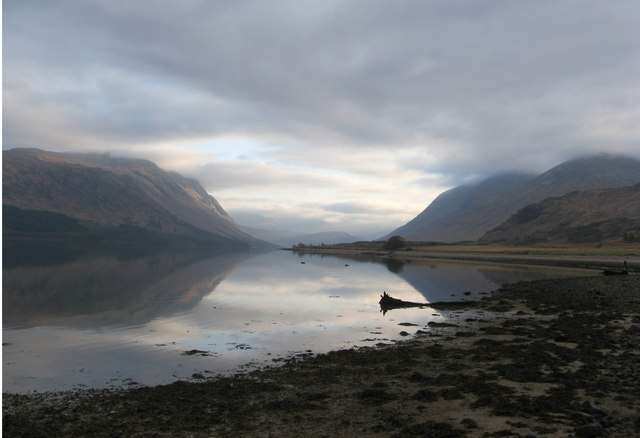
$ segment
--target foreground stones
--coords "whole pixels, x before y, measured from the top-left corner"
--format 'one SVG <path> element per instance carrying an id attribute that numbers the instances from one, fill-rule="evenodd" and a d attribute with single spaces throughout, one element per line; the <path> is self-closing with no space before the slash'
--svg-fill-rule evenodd
<path id="1" fill-rule="evenodd" d="M 640 436 L 640 275 L 624 277 L 594 277 L 565 280 L 549 280 L 508 286 L 481 302 L 456 306 L 454 324 L 415 327 L 414 338 L 391 346 L 339 351 L 304 359 L 292 358 L 280 367 L 201 383 L 178 382 L 170 385 L 121 391 L 91 391 L 31 396 L 3 395 L 3 432 L 8 436 L 257 436 L 483 437 L 487 436 L 620 437 Z"/>

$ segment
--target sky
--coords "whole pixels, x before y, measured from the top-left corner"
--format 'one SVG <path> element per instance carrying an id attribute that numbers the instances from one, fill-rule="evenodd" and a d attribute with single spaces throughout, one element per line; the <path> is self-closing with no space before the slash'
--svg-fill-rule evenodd
<path id="1" fill-rule="evenodd" d="M 568 159 L 603 152 L 640 156 L 640 2 L 633 0 L 547 0 L 525 1 L 491 0 L 322 1 L 72 0 L 3 0 L 3 149 L 26 147 L 54 151 L 95 152 L 149 159 L 163 168 L 196 178 L 240 224 L 311 232 L 337 230 L 368 238 L 382 236 L 416 216 L 442 191 L 502 171 L 542 172 Z"/>

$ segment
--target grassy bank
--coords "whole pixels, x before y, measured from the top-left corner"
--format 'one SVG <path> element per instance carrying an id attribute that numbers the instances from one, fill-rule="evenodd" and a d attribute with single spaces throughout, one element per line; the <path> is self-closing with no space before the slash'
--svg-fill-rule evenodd
<path id="1" fill-rule="evenodd" d="M 565 245 L 528 247 L 468 244 L 470 245 L 453 244 L 449 245 L 424 245 L 410 244 L 403 248 L 393 251 L 384 251 L 384 242 L 358 242 L 360 243 L 348 244 L 296 247 L 292 251 L 312 253 L 342 255 L 350 257 L 359 256 L 393 258 L 400 261 L 439 259 L 466 261 L 474 261 L 496 263 L 507 263 L 541 265 L 561 267 L 596 269 L 622 269 L 625 260 L 629 272 L 640 272 L 640 248 L 636 245 L 621 244 L 601 246 L 587 245 Z"/>
<path id="2" fill-rule="evenodd" d="M 576 244 L 542 244 L 526 246 L 522 245 L 509 245 L 469 243 L 449 244 L 433 242 L 406 242 L 406 246 L 398 251 L 403 252 L 450 253 L 487 254 L 523 255 L 556 256 L 573 256 L 580 257 L 584 256 L 597 257 L 640 257 L 640 243 L 615 242 Z M 363 241 L 359 242 L 316 246 L 305 246 L 295 249 L 304 250 L 326 250 L 377 251 L 384 251 L 385 242 Z"/>
<path id="3" fill-rule="evenodd" d="M 339 351 L 317 356 L 292 358 L 280 367 L 199 383 L 178 382 L 170 385 L 121 391 L 98 391 L 37 395 L 3 395 L 3 430 L 6 436 L 252 436 L 483 437 L 487 436 L 620 437 L 640 436 L 640 275 L 538 281 L 507 286 L 484 301 L 457 305 L 449 324 L 422 324 L 418 321 L 405 321 L 397 328 L 414 336 L 408 341 L 389 346 Z"/>
<path id="4" fill-rule="evenodd" d="M 533 255 L 558 256 L 580 256 L 603 257 L 640 257 L 640 245 L 636 244 L 620 244 L 597 244 L 599 245 L 587 244 L 582 245 L 576 244 L 564 244 L 540 246 L 516 246 L 494 245 L 441 245 L 425 246 L 417 245 L 411 247 L 411 250 L 420 251 L 447 252 L 485 253 L 494 254 Z"/>

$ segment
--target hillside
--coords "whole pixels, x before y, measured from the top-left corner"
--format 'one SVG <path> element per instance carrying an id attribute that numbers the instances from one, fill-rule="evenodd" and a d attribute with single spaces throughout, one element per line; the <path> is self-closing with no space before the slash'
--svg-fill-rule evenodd
<path id="1" fill-rule="evenodd" d="M 520 174 L 504 174 L 493 176 L 476 185 L 463 185 L 446 191 L 440 195 L 424 210 L 414 219 L 383 237 L 383 241 L 394 235 L 401 235 L 408 240 L 419 241 L 447 241 L 464 240 L 468 238 L 460 233 L 476 234 L 475 228 L 482 227 L 482 220 L 470 229 L 460 230 L 455 225 L 452 229 L 452 219 L 462 221 L 470 212 L 481 211 L 485 206 L 495 202 L 508 191 L 521 186 L 532 179 L 534 175 Z"/>
<path id="2" fill-rule="evenodd" d="M 636 185 L 622 188 L 578 191 L 559 197 L 548 198 L 541 202 L 530 204 L 520 209 L 504 223 L 485 234 L 479 241 L 483 243 L 527 244 L 540 242 L 571 243 L 627 240 L 634 241 L 640 238 L 640 183 Z"/>
<path id="3" fill-rule="evenodd" d="M 218 245 L 241 245 L 261 246 L 262 242 L 240 228 L 213 197 L 206 192 L 198 182 L 163 170 L 150 161 L 119 158 L 92 154 L 63 154 L 31 149 L 16 149 L 3 152 L 3 209 L 11 213 L 5 222 L 15 215 L 34 223 L 51 220 L 53 212 L 78 221 L 78 225 L 90 230 L 102 227 L 122 227 L 175 237 L 187 237 L 196 242 L 207 240 Z M 26 232 L 30 230 L 23 229 L 16 231 Z M 9 210 L 6 206 L 16 207 Z"/>
<path id="4" fill-rule="evenodd" d="M 640 182 L 640 161 L 626 157 L 606 155 L 600 155 L 565 162 L 534 178 L 523 175 L 512 175 L 494 176 L 475 186 L 461 186 L 448 191 L 439 196 L 421 214 L 405 225 L 391 232 L 386 237 L 397 234 L 413 241 L 435 241 L 452 242 L 478 239 L 488 231 L 500 225 L 519 209 L 527 205 L 554 196 L 561 196 L 576 190 L 587 190 L 630 186 Z"/>

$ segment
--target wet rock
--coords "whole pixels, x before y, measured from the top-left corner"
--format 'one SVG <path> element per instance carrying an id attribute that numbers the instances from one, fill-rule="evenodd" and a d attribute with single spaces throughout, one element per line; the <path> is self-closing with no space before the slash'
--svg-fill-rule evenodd
<path id="1" fill-rule="evenodd" d="M 189 350 L 182 353 L 183 356 L 192 356 L 196 355 L 203 356 L 210 356 L 210 354 L 208 351 L 204 351 L 195 349 L 191 349 L 193 350 Z"/>
<path id="2" fill-rule="evenodd" d="M 438 395 L 434 392 L 427 389 L 422 389 L 415 393 L 412 397 L 413 400 L 416 400 L 426 402 L 430 402 L 437 401 L 438 399 Z"/>
<path id="3" fill-rule="evenodd" d="M 589 414 L 593 416 L 598 418 L 602 418 L 606 416 L 606 415 L 602 410 L 595 408 L 591 405 L 589 401 L 586 401 L 582 403 L 581 407 L 581 411 Z"/>
<path id="4" fill-rule="evenodd" d="M 394 438 L 417 437 L 435 437 L 458 438 L 462 438 L 466 436 L 465 432 L 459 429 L 454 428 L 449 424 L 444 422 L 427 421 L 427 422 L 418 424 L 403 428 L 401 432 L 393 436 Z"/>
<path id="5" fill-rule="evenodd" d="M 456 389 L 443 389 L 438 392 L 438 396 L 442 397 L 445 400 L 461 400 L 465 398 L 464 394 L 460 391 Z"/>
<path id="6" fill-rule="evenodd" d="M 472 337 L 476 336 L 476 333 L 474 332 L 461 331 L 457 331 L 455 335 L 458 337 Z"/>
<path id="7" fill-rule="evenodd" d="M 587 425 L 576 428 L 574 432 L 577 438 L 595 438 L 600 437 L 605 435 L 605 430 L 599 425 Z"/>
<path id="8" fill-rule="evenodd" d="M 413 372 L 409 379 L 412 382 L 423 382 L 428 380 L 428 378 L 426 376 L 419 372 Z"/>
<path id="9" fill-rule="evenodd" d="M 317 393 L 313 393 L 306 395 L 306 400 L 309 401 L 320 401 L 325 400 L 331 397 L 328 393 L 324 392 L 315 392 Z"/>
<path id="10" fill-rule="evenodd" d="M 284 399 L 272 401 L 266 404 L 266 409 L 271 410 L 294 411 L 301 409 L 301 404 L 294 400 L 290 399 Z"/>
<path id="11" fill-rule="evenodd" d="M 477 429 L 478 427 L 478 425 L 474 420 L 466 418 L 462 420 L 461 419 L 461 424 L 465 426 L 465 428 L 470 429 Z"/>
<path id="12" fill-rule="evenodd" d="M 428 324 L 429 327 L 436 328 L 443 328 L 454 327 L 458 327 L 458 325 L 449 323 L 441 322 L 430 321 Z"/>
<path id="13" fill-rule="evenodd" d="M 379 405 L 384 404 L 397 399 L 395 395 L 381 389 L 374 388 L 368 389 L 362 392 L 357 397 L 363 402 Z"/>

